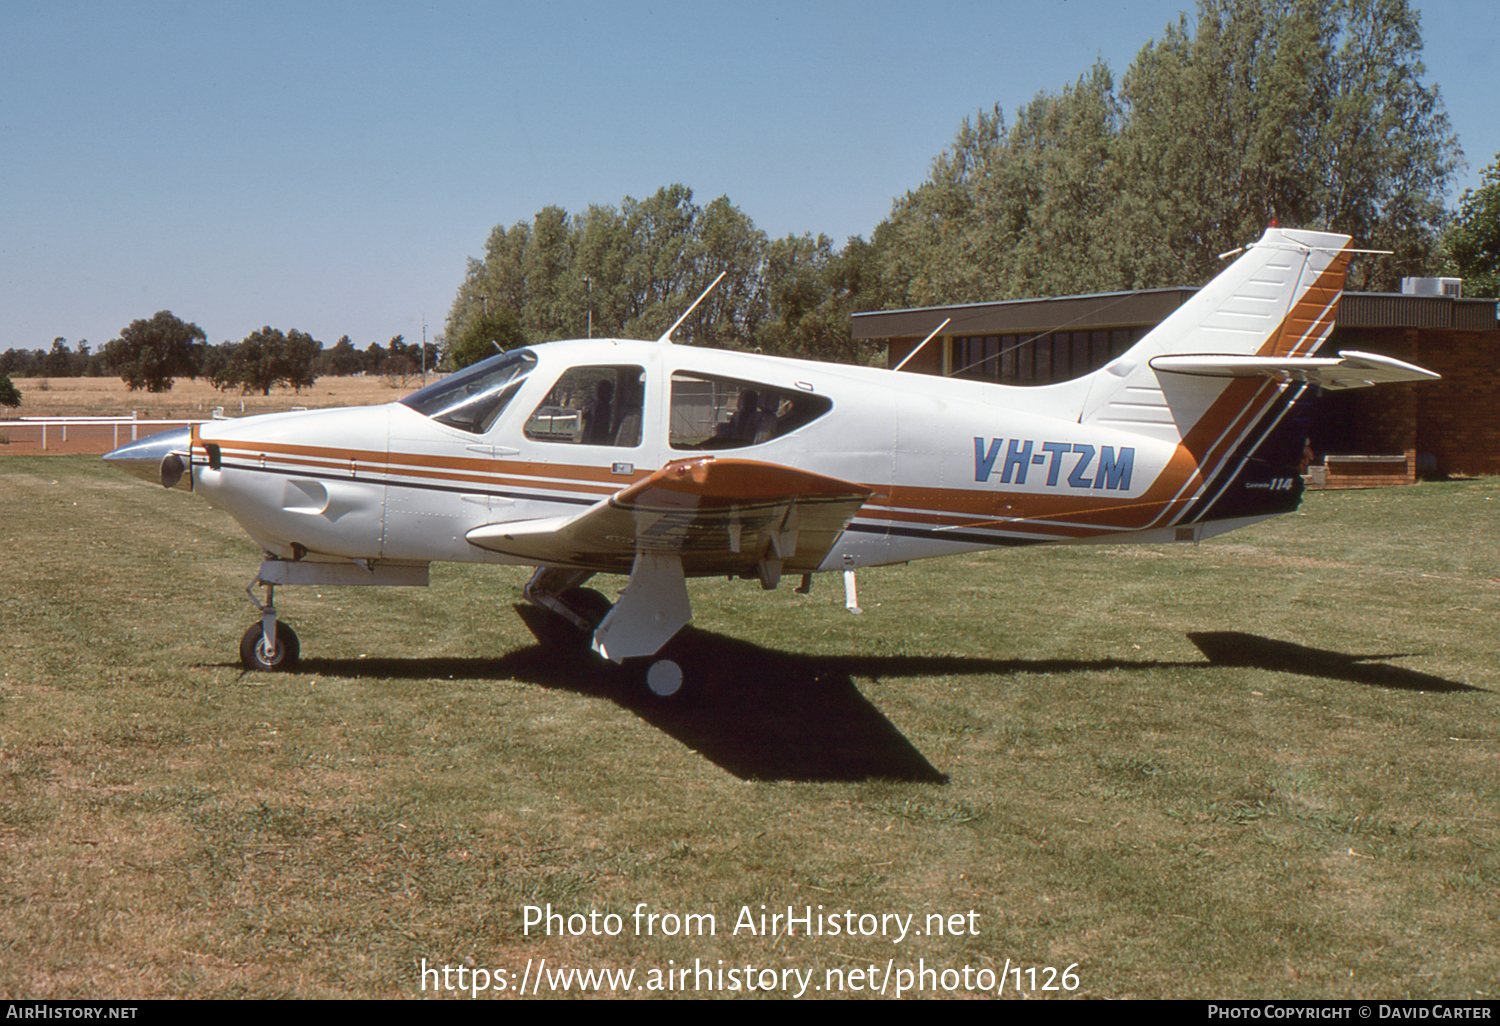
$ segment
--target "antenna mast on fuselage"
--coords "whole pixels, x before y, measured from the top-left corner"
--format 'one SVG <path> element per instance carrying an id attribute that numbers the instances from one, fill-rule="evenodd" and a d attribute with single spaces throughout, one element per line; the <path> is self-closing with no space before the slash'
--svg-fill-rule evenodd
<path id="1" fill-rule="evenodd" d="M 672 344 L 671 335 L 676 330 L 719 283 L 728 271 L 722 271 L 715 279 L 692 304 L 657 341 L 659 343 Z"/>

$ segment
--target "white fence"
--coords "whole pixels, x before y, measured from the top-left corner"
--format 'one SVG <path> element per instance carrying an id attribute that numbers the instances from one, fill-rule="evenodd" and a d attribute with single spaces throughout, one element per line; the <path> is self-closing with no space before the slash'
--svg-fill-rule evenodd
<path id="1" fill-rule="evenodd" d="M 54 417 L 27 417 L 0 421 L 0 453 L 20 454 L 33 452 L 56 453 L 105 453 L 137 439 L 172 428 L 205 422 L 204 418 L 184 419 L 140 419 L 133 415 L 127 417 L 116 416 Z M 222 407 L 214 411 L 214 419 L 222 419 Z"/>

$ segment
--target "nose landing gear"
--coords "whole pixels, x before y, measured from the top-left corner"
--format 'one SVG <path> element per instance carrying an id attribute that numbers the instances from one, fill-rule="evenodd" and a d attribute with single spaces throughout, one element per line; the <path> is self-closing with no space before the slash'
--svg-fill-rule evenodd
<path id="1" fill-rule="evenodd" d="M 308 554 L 304 546 L 293 544 L 294 559 L 283 559 L 267 554 L 256 577 L 244 590 L 261 617 L 245 634 L 240 645 L 241 661 L 247 670 L 288 672 L 295 668 L 301 651 L 295 631 L 278 621 L 274 603 L 275 586 L 280 585 L 313 585 L 323 587 L 426 587 L 429 582 L 427 563 L 385 563 L 372 559 L 323 560 L 305 558 Z M 257 587 L 265 587 L 265 599 L 263 603 L 256 596 Z"/>
<path id="2" fill-rule="evenodd" d="M 301 652 L 297 635 L 291 628 L 277 619 L 274 604 L 274 584 L 263 581 L 259 576 L 245 590 L 251 602 L 261 612 L 261 619 L 247 630 L 240 643 L 240 656 L 242 664 L 247 670 L 269 672 L 288 672 L 295 668 Z M 265 586 L 265 604 L 257 601 L 253 590 L 259 583 Z"/>
<path id="3" fill-rule="evenodd" d="M 243 636 L 240 645 L 240 656 L 242 664 L 247 670 L 269 672 L 285 672 L 293 669 L 299 658 L 299 640 L 294 631 L 285 624 L 277 621 L 274 628 L 274 644 L 268 645 L 263 624 L 253 624 Z"/>

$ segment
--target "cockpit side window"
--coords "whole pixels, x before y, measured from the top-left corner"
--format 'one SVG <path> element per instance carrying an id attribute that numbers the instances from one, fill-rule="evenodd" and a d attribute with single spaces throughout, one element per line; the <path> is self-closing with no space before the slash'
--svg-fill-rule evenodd
<path id="1" fill-rule="evenodd" d="M 755 445 L 786 435 L 828 412 L 833 404 L 828 398 L 798 389 L 788 389 L 759 383 L 680 371 L 672 375 L 669 445 L 673 448 L 704 450 L 737 448 Z"/>
<path id="2" fill-rule="evenodd" d="M 564 373 L 527 420 L 524 431 L 527 438 L 539 441 L 634 448 L 641 443 L 644 390 L 644 369 L 638 366 L 589 366 L 570 368 Z"/>
<path id="3" fill-rule="evenodd" d="M 526 376 L 537 362 L 533 354 L 525 350 L 517 350 L 484 360 L 415 392 L 401 400 L 402 404 L 441 423 L 475 434 L 487 432 L 520 388 Z"/>

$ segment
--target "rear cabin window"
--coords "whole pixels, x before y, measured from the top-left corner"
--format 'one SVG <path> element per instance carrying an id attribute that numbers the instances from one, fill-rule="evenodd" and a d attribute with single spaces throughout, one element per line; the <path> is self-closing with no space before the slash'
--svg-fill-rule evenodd
<path id="1" fill-rule="evenodd" d="M 590 366 L 570 368 L 564 373 L 527 420 L 524 431 L 527 438 L 537 441 L 636 448 L 641 443 L 644 388 L 644 369 L 638 366 Z"/>
<path id="2" fill-rule="evenodd" d="M 832 405 L 828 398 L 797 389 L 788 389 L 747 381 L 678 371 L 672 375 L 669 444 L 674 449 L 703 450 L 728 449 L 757 445 L 786 435 L 828 412 Z"/>

